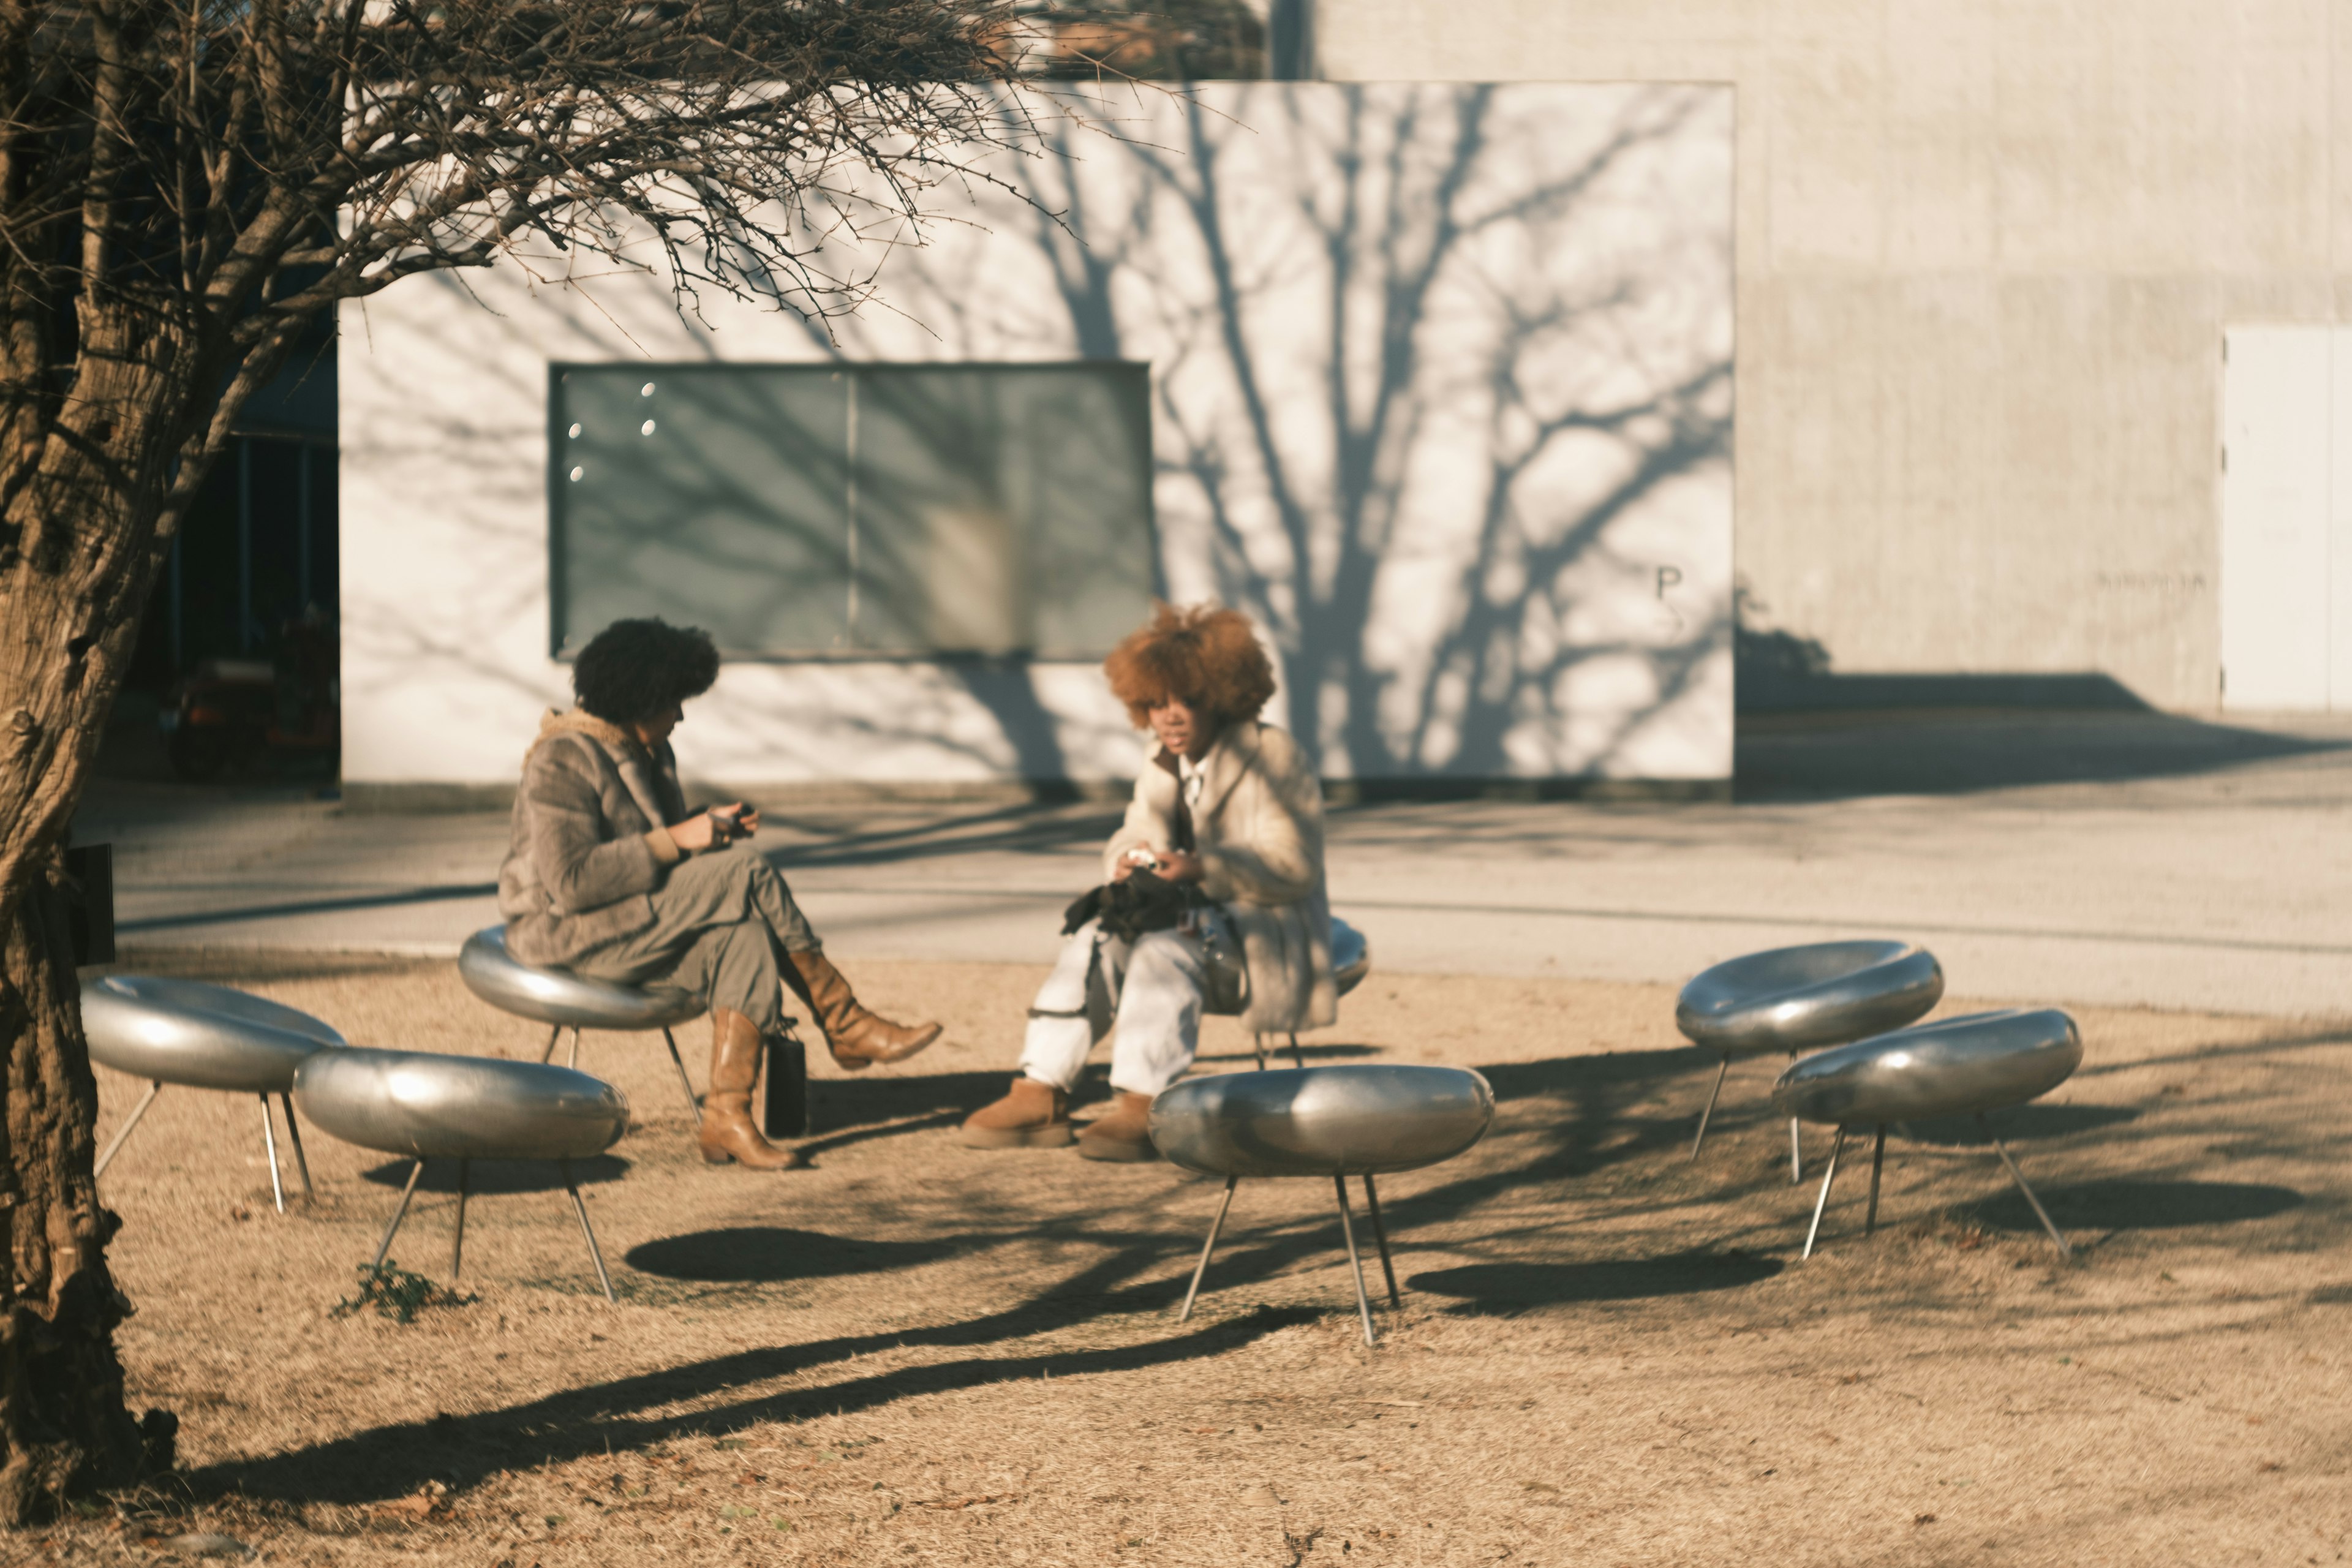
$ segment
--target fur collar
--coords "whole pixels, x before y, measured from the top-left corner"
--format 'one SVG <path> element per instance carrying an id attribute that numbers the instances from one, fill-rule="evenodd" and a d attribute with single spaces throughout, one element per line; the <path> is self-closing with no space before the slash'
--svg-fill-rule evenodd
<path id="1" fill-rule="evenodd" d="M 608 752 L 625 788 L 650 823 L 658 827 L 671 819 L 663 804 L 664 790 L 660 786 L 664 758 L 651 751 L 633 733 L 581 709 L 561 713 L 550 709 L 543 716 L 530 754 L 550 742 L 574 734 L 601 745 Z"/>

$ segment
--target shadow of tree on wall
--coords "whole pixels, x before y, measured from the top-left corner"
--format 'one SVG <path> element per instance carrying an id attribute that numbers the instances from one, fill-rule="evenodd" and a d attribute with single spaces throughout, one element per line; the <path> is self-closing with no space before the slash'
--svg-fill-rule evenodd
<path id="1" fill-rule="evenodd" d="M 1034 241 L 1051 260 L 1066 331 L 1085 358 L 1153 357 L 1161 497 L 1206 521 L 1213 582 L 1171 581 L 1179 596 L 1207 590 L 1258 617 L 1280 650 L 1288 728 L 1319 745 L 1326 774 L 1612 773 L 1642 726 L 1689 696 L 1733 636 L 1728 593 L 1675 602 L 1682 566 L 1626 557 L 1612 528 L 1695 475 L 1721 485 L 1727 555 L 1731 419 L 1728 212 L 1690 219 L 1673 257 L 1636 244 L 1613 251 L 1610 226 L 1633 187 L 1664 205 L 1690 197 L 1666 173 L 1675 148 L 1729 131 L 1723 100 L 1705 89 L 1657 89 L 1623 97 L 1610 126 L 1569 166 L 1528 174 L 1523 121 L 1497 130 L 1497 88 L 1349 89 L 1336 121 L 1297 96 L 1254 94 L 1233 118 L 1186 100 L 1179 145 L 1128 144 L 1144 176 L 1115 212 L 1076 170 L 1098 153 L 1065 130 L 1044 183 L 1061 222 L 1032 215 Z M 1265 163 L 1228 176 L 1237 144 L 1277 130 L 1295 157 L 1284 187 L 1269 193 Z M 1627 662 L 1642 667 L 1642 700 L 1580 703 L 1577 675 Z M 1549 243 L 1588 251 L 1572 278 L 1512 250 Z M 1256 246 L 1275 205 L 1311 252 Z M 1315 315 L 1316 375 L 1298 375 L 1300 315 Z M 1185 319 L 1166 319 L 1195 268 L 1209 282 Z M 1139 328 L 1131 301 L 1139 275 L 1164 315 Z M 1701 300 L 1711 268 L 1721 299 Z"/>

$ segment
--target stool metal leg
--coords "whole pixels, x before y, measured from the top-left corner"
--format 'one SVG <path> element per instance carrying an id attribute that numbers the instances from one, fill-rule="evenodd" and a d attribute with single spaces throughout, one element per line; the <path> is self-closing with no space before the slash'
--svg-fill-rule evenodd
<path id="1" fill-rule="evenodd" d="M 577 1069 L 582 1040 L 582 1028 L 575 1025 L 572 1030 L 572 1040 L 567 1061 L 567 1068 Z"/>
<path id="2" fill-rule="evenodd" d="M 1376 1339 L 1359 1254 L 1357 1248 L 1344 1176 L 1335 1176 L 1334 1180 L 1342 1226 L 1364 1337 L 1368 1347 L 1376 1345 Z"/>
<path id="3" fill-rule="evenodd" d="M 1262 1033 L 1254 1034 L 1254 1041 L 1256 1056 L 1258 1070 L 1266 1070 L 1269 1065 L 1267 1049 L 1265 1042 L 1266 1037 Z"/>
<path id="4" fill-rule="evenodd" d="M 1294 1031 L 1288 1034 L 1288 1043 L 1294 1058 L 1295 1065 L 1302 1070 L 1307 1065 L 1304 1060 L 1303 1050 L 1299 1044 L 1297 1036 Z"/>
<path id="5" fill-rule="evenodd" d="M 93 1180 L 103 1173 L 160 1092 L 163 1084 L 161 1080 L 155 1080 L 130 1114 L 122 1126 L 96 1162 L 93 1170 Z"/>
<path id="6" fill-rule="evenodd" d="M 541 1059 L 542 1064 L 551 1061 L 552 1053 L 561 1037 L 563 1026 L 560 1025 L 551 1026 L 551 1033 L 546 1045 L 543 1048 Z"/>
<path id="7" fill-rule="evenodd" d="M 560 1168 L 590 1252 L 600 1285 L 609 1304 L 616 1302 L 583 1200 L 572 1174 L 569 1160 L 560 1162 Z"/>
<path id="8" fill-rule="evenodd" d="M 1837 1131 L 1805 1244 L 1801 1257 L 1807 1259 L 1811 1256 L 1845 1138 L 1845 1130 L 1842 1124 Z"/>
<path id="9" fill-rule="evenodd" d="M 1401 1310 L 1401 1299 L 1388 1246 L 1372 1173 L 1365 1173 L 1363 1179 L 1372 1228 L 1392 1310 Z"/>
<path id="10" fill-rule="evenodd" d="M 283 1191 L 274 1134 L 274 1124 L 268 1093 L 257 1095 L 264 1121 L 265 1147 L 270 1171 L 274 1202 L 277 1212 L 282 1215 L 284 1211 Z"/>
<path id="11" fill-rule="evenodd" d="M 457 1167 L 457 1196 L 451 1251 L 450 1275 L 453 1281 L 460 1275 L 462 1262 L 462 1252 L 469 1183 L 469 1160 L 460 1157 Z"/>
<path id="12" fill-rule="evenodd" d="M 383 1266 L 390 1246 L 407 1212 L 425 1167 L 425 1161 L 420 1157 L 415 1162 L 394 1212 L 387 1226 L 370 1268 L 380 1268 Z"/>
<path id="13" fill-rule="evenodd" d="M 688 1105 L 690 1117 L 699 1119 L 700 1102 L 694 1091 L 671 1028 L 665 1026 L 662 1031 Z"/>
<path id="14" fill-rule="evenodd" d="M 1876 1129 L 1873 1153 L 1869 1195 L 1865 1222 L 1865 1237 L 1874 1233 L 1876 1214 L 1879 1201 L 1883 1159 L 1886 1137 L 1886 1127 L 1881 1123 Z"/>
<path id="15" fill-rule="evenodd" d="M 1791 1184 L 1801 1184 L 1801 1139 L 1799 1120 L 1791 1116 L 1789 1122 Z M 1797 1052 L 1791 1051 L 1789 1056 L 1792 1063 L 1797 1059 Z"/>
<path id="16" fill-rule="evenodd" d="M 1695 1162 L 1699 1158 L 1713 1110 L 1716 1106 L 1730 1063 L 1730 1057 L 1727 1054 L 1722 1062 L 1699 1119 L 1690 1158 Z"/>
<path id="17" fill-rule="evenodd" d="M 289 1138 L 301 1178 L 306 1199 L 315 1199 L 315 1193 L 289 1093 L 281 1093 L 280 1098 L 289 1129 Z"/>
<path id="18" fill-rule="evenodd" d="M 1239 1178 L 1229 1175 L 1219 1207 L 1180 1311 L 1179 1324 L 1188 1321 L 1206 1268 L 1230 1209 Z"/>
<path id="19" fill-rule="evenodd" d="M 2063 1258 L 2071 1258 L 2071 1247 L 2039 1201 L 2003 1143 L 1993 1134 L 1983 1113 L 1979 1112 L 1977 1118 L 2021 1191 Z"/>

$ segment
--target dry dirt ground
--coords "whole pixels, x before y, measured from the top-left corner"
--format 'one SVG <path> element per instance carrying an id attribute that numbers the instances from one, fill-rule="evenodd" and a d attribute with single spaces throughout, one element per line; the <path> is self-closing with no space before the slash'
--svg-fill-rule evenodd
<path id="1" fill-rule="evenodd" d="M 1882 1228 L 1862 1236 L 1866 1160 L 1841 1178 L 1816 1257 L 1798 1259 L 1814 1188 L 1789 1184 L 1783 1132 L 1761 1103 L 1775 1064 L 1736 1067 L 1704 1161 L 1686 1149 L 1710 1067 L 1672 1033 L 1670 991 L 1633 985 L 1374 975 L 1313 1056 L 1475 1064 L 1497 1091 L 1497 1124 L 1467 1156 L 1383 1184 L 1405 1304 L 1361 1345 L 1329 1190 L 1317 1183 L 1245 1183 L 1194 1320 L 1172 1318 L 1219 1188 L 1165 1166 L 1102 1167 L 1063 1152 L 975 1152 L 950 1141 L 956 1119 L 1002 1089 L 1034 972 L 1002 966 L 863 965 L 853 976 L 886 1011 L 945 1017 L 950 1043 L 897 1069 L 821 1081 L 811 1169 L 767 1177 L 702 1165 L 656 1038 L 591 1036 L 583 1065 L 620 1083 L 643 1122 L 593 1173 L 590 1204 L 621 1301 L 605 1304 L 551 1169 L 478 1170 L 461 1290 L 409 1323 L 338 1311 L 392 1208 L 404 1164 L 311 1134 L 318 1200 L 272 1213 L 253 1101 L 168 1089 L 102 1184 L 125 1223 L 110 1256 L 137 1311 L 121 1335 L 135 1403 L 179 1412 L 184 1479 L 0 1543 L 15 1562 L 159 1561 L 216 1531 L 271 1562 L 515 1567 L 638 1563 L 1456 1564 L 2337 1563 L 2352 1529 L 2352 1248 L 2347 1248 L 2348 1026 L 2129 1011 L 2081 1012 L 2088 1059 L 2068 1086 L 1998 1124 L 2079 1250 L 2062 1263 L 1971 1129 L 1921 1126 L 1889 1147 Z M 237 982 L 329 1018 L 359 1044 L 535 1056 L 540 1034 L 470 998 L 447 965 L 199 959 L 141 964 Z M 435 1172 L 394 1252 L 400 1264 L 446 1279 L 452 1187 Z M 1238 1033 L 1213 1024 L 1203 1069 L 1248 1066 Z M 140 1086 L 106 1078 L 102 1137 Z"/>

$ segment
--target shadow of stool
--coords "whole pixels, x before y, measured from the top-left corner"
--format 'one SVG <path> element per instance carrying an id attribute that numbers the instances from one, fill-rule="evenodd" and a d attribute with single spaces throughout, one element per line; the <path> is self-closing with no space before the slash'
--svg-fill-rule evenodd
<path id="1" fill-rule="evenodd" d="M 664 1037 L 692 1118 L 699 1121 L 700 1107 L 672 1032 L 673 1027 L 702 1014 L 702 1000 L 687 992 L 665 987 L 636 987 L 581 976 L 561 969 L 527 965 L 508 952 L 503 926 L 477 931 L 463 945 L 457 961 L 462 980 L 477 996 L 503 1011 L 551 1026 L 551 1034 L 540 1060 L 547 1062 L 565 1028 L 572 1033 L 567 1066 L 577 1068 L 583 1028 L 628 1033 L 658 1029 Z"/>
<path id="2" fill-rule="evenodd" d="M 1183 1169 L 1226 1177 L 1223 1195 L 1179 1314 L 1186 1321 L 1242 1177 L 1330 1177 L 1333 1181 L 1366 1343 L 1377 1342 L 1346 1190 L 1348 1176 L 1361 1175 L 1391 1308 L 1402 1305 L 1378 1205 L 1374 1175 L 1423 1168 L 1454 1157 L 1472 1147 L 1491 1125 L 1495 1100 L 1487 1081 L 1474 1070 L 1432 1066 L 1354 1064 L 1234 1073 L 1181 1081 L 1157 1096 L 1149 1117 L 1151 1140 L 1164 1156 Z"/>
<path id="3" fill-rule="evenodd" d="M 1972 1114 L 2063 1257 L 2071 1249 L 1984 1116 L 1990 1110 L 2024 1104 L 2066 1081 L 2083 1059 L 2079 1032 L 2070 1016 L 2056 1009 L 2011 1009 L 1969 1015 L 1899 1030 L 1808 1057 L 1786 1071 L 1773 1088 L 1773 1104 L 1781 1113 L 1806 1121 L 1835 1124 L 1837 1131 L 1802 1254 L 1811 1257 L 1846 1136 L 1856 1125 L 1875 1127 L 1865 1236 L 1874 1230 L 1887 1124 Z"/>
<path id="4" fill-rule="evenodd" d="M 1240 1016 L 1246 1009 L 1247 981 L 1245 964 L 1237 944 L 1228 940 L 1230 932 L 1213 931 L 1205 952 L 1207 973 L 1202 1009 L 1205 1016 Z M 1329 960 L 1336 994 L 1343 997 L 1359 986 L 1372 968 L 1370 943 L 1362 932 L 1335 914 L 1329 920 Z M 1267 1068 L 1273 1036 L 1260 1032 L 1253 1037 L 1259 1068 Z M 1287 1033 L 1286 1041 L 1298 1068 L 1307 1065 L 1296 1031 Z M 1097 1034 L 1108 1032 L 1110 1009 L 1106 989 L 1103 995 Z"/>
<path id="5" fill-rule="evenodd" d="M 315 1124 L 350 1143 L 415 1160 L 371 1266 L 381 1268 L 410 1205 L 428 1158 L 455 1158 L 459 1164 L 449 1274 L 460 1273 L 470 1163 L 477 1160 L 550 1160 L 556 1161 L 606 1300 L 614 1298 L 571 1162 L 600 1155 L 621 1138 L 627 1129 L 628 1105 L 619 1089 L 583 1072 L 552 1065 L 415 1052 L 351 1048 L 311 1058 L 296 1075 L 293 1096 Z"/>
<path id="6" fill-rule="evenodd" d="M 103 1174 L 165 1084 L 254 1094 L 259 1099 L 275 1205 L 280 1214 L 285 1206 L 269 1097 L 279 1095 L 306 1197 L 313 1191 L 290 1095 L 297 1070 L 303 1061 L 320 1049 L 346 1049 L 345 1038 L 317 1017 L 232 988 L 205 983 L 138 975 L 112 975 L 88 982 L 81 990 L 81 1015 L 91 1059 L 101 1065 L 150 1080 L 150 1088 L 94 1164 L 93 1179 Z"/>
<path id="7" fill-rule="evenodd" d="M 1721 1053 L 1722 1061 L 1700 1117 L 1690 1158 L 1697 1160 L 1728 1068 L 1736 1058 L 1784 1052 L 1792 1058 L 1806 1049 L 1851 1042 L 1911 1023 L 1929 1011 L 1942 996 L 1944 979 L 1935 956 L 1916 945 L 1894 941 L 1846 941 L 1770 950 L 1724 962 L 1703 972 L 1684 987 L 1676 1003 L 1675 1026 L 1695 1045 Z M 1791 1184 L 1801 1181 L 1801 1143 L 1798 1120 L 1790 1120 Z"/>

